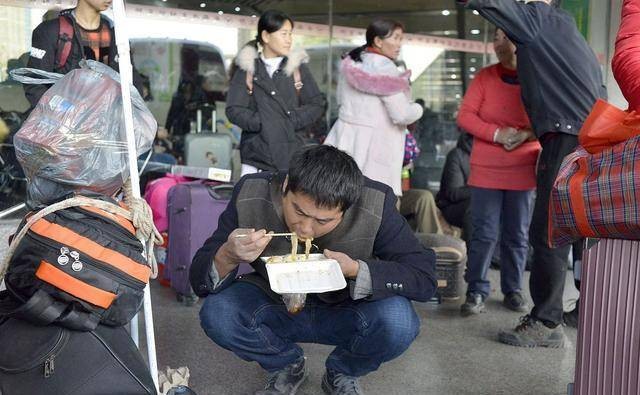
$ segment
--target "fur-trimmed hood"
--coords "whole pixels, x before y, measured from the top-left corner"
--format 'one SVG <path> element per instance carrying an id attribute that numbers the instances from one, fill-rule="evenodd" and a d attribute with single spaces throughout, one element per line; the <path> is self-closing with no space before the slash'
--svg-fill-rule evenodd
<path id="1" fill-rule="evenodd" d="M 256 48 L 250 45 L 246 45 L 240 50 L 235 59 L 235 64 L 242 70 L 255 75 L 255 60 L 259 58 L 259 53 Z M 286 58 L 285 66 L 283 70 L 287 76 L 291 76 L 294 70 L 304 63 L 309 63 L 309 55 L 302 49 L 293 49 Z"/>
<path id="2" fill-rule="evenodd" d="M 387 96 L 402 92 L 408 92 L 410 89 L 409 79 L 411 75 L 411 70 L 400 72 L 392 61 L 383 56 L 375 54 L 363 54 L 363 62 L 356 62 L 348 56 L 343 59 L 341 63 L 341 72 L 347 83 L 355 89 L 362 92 L 379 96 Z"/>

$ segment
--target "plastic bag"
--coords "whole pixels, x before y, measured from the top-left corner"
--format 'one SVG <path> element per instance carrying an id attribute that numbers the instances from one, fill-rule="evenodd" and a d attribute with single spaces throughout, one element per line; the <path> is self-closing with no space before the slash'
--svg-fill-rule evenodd
<path id="1" fill-rule="evenodd" d="M 283 294 L 282 297 L 285 304 L 287 308 L 288 312 L 295 315 L 302 311 L 305 305 L 306 297 L 307 294 L 301 293 L 297 293 L 293 294 Z"/>
<path id="2" fill-rule="evenodd" d="M 579 143 L 588 153 L 595 154 L 601 152 L 614 146 L 619 143 L 634 137 L 640 135 L 640 115 L 634 111 L 630 112 L 624 111 L 601 99 L 598 99 L 591 112 L 585 121 L 579 135 Z"/>
<path id="3" fill-rule="evenodd" d="M 71 193 L 92 192 L 111 196 L 118 190 L 129 176 L 128 155 L 119 74 L 108 66 L 94 61 L 81 61 L 81 69 L 76 69 L 63 76 L 34 69 L 20 69 L 12 71 L 12 77 L 24 83 L 50 83 L 59 78 L 52 87 L 47 90 L 13 139 L 17 157 L 28 179 L 28 203 L 33 207 L 55 201 Z M 157 128 L 157 122 L 134 87 L 131 90 L 136 147 L 138 153 L 151 149 Z M 45 79 L 26 78 L 27 74 L 44 75 Z"/>

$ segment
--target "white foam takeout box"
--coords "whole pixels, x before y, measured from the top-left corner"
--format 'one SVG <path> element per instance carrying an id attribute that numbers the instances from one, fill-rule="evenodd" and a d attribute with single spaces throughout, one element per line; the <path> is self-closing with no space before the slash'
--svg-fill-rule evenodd
<path id="1" fill-rule="evenodd" d="M 260 257 L 265 262 L 271 289 L 278 294 L 297 293 L 322 293 L 342 289 L 346 286 L 346 282 L 341 270 L 340 266 L 336 260 L 327 258 L 322 254 L 310 254 L 308 260 L 304 260 L 293 262 L 271 263 L 267 263 L 270 257 Z"/>

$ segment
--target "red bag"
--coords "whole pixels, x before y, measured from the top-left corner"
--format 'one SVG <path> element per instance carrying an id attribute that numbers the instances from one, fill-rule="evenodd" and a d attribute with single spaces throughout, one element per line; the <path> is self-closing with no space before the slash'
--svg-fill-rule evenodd
<path id="1" fill-rule="evenodd" d="M 600 99 L 598 99 L 591 112 L 585 121 L 579 135 L 579 144 L 589 153 L 594 154 L 610 148 L 617 144 L 640 134 L 640 115 L 634 111 L 628 112 L 622 110 Z"/>
<path id="2" fill-rule="evenodd" d="M 640 239 L 640 118 L 635 112 L 627 113 L 603 101 L 598 101 L 581 129 L 579 137 L 580 146 L 571 154 L 565 157 L 551 192 L 549 212 L 549 243 L 551 247 L 565 245 L 584 237 L 623 239 Z"/>

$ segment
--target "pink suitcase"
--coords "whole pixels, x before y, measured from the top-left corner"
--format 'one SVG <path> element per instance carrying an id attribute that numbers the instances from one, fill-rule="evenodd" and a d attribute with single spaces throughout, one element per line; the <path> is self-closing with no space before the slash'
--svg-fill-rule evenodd
<path id="1" fill-rule="evenodd" d="M 583 259 L 579 318 L 579 322 L 574 393 L 578 395 L 636 395 L 640 393 L 639 375 L 640 365 L 640 241 L 604 239 L 585 251 Z"/>
<path id="2" fill-rule="evenodd" d="M 157 229 L 161 232 L 165 232 L 168 230 L 169 218 L 167 210 L 168 200 L 168 191 L 174 186 L 180 183 L 190 182 L 190 179 L 182 176 L 167 174 L 166 176 L 152 181 L 148 183 L 145 189 L 144 198 L 150 206 L 152 210 L 154 223 Z"/>

